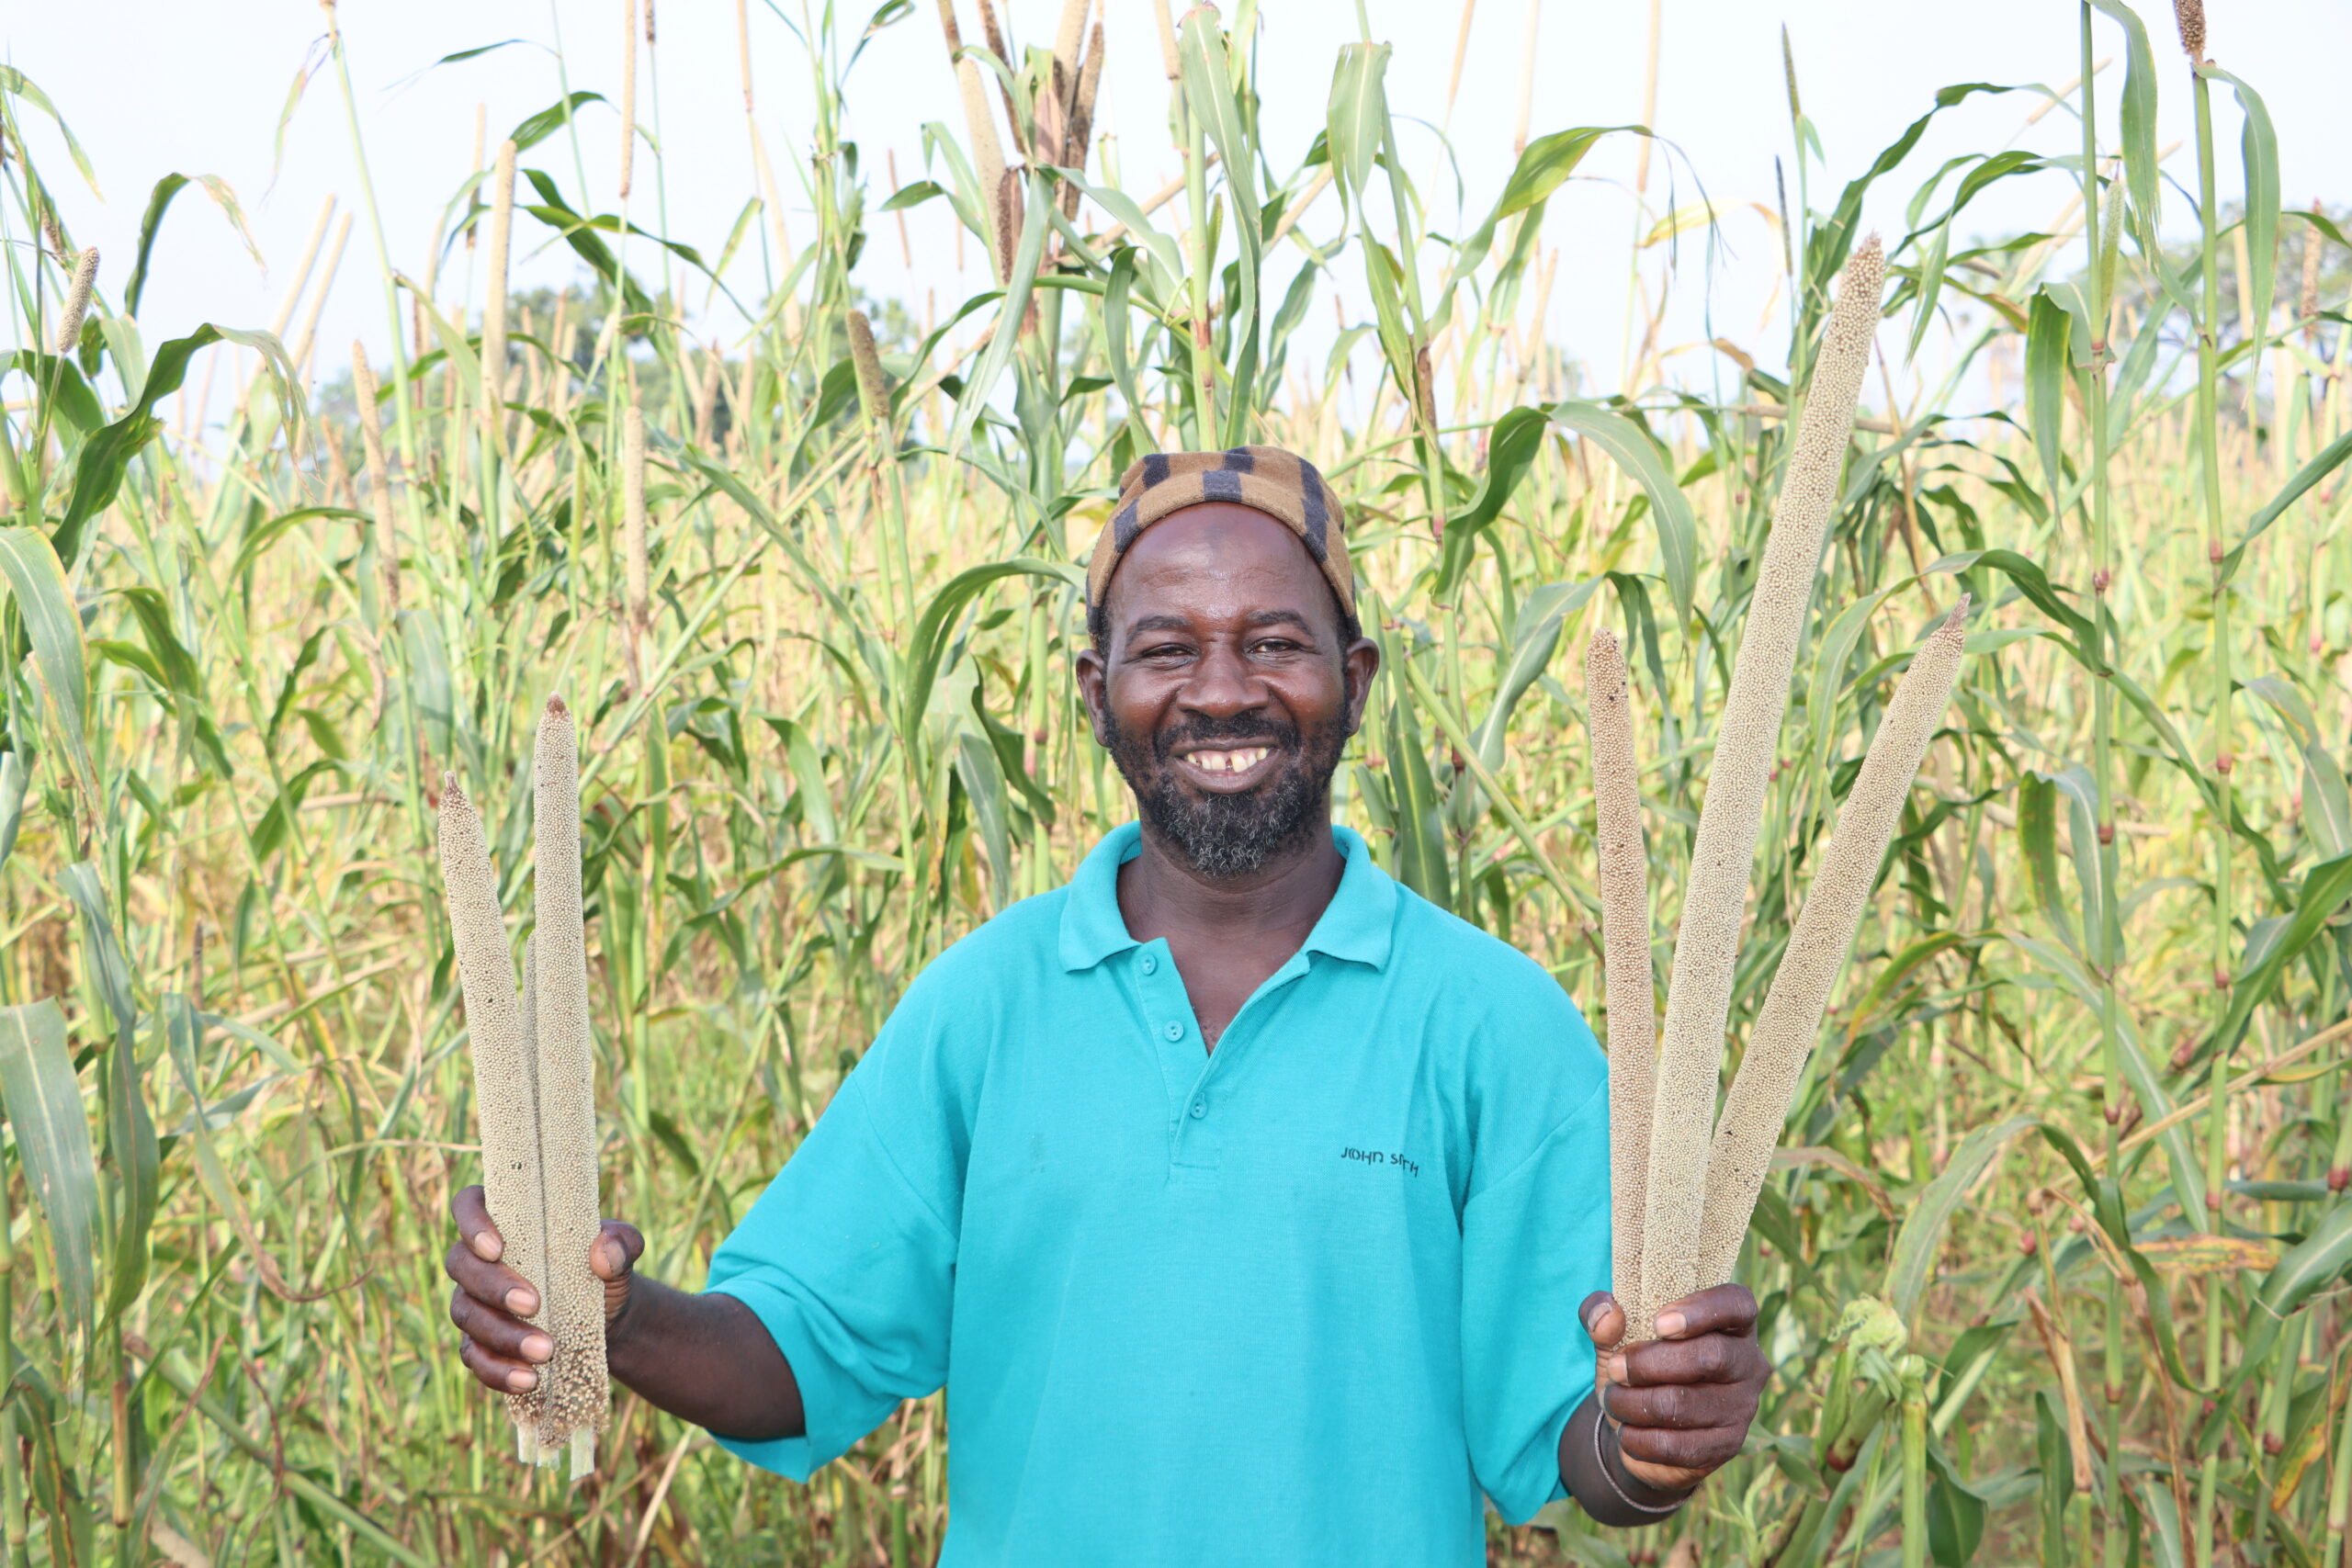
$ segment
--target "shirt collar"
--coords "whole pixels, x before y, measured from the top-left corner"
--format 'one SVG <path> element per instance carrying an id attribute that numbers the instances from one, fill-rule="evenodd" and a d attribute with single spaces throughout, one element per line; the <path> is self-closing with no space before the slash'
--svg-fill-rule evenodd
<path id="1" fill-rule="evenodd" d="M 1363 838 L 1349 828 L 1334 826 L 1332 839 L 1346 859 L 1341 881 L 1302 950 L 1382 968 L 1389 956 L 1397 891 L 1396 883 L 1375 864 Z M 1131 821 L 1109 832 L 1084 859 L 1069 883 L 1060 923 L 1058 954 L 1066 970 L 1081 971 L 1139 944 L 1128 931 L 1118 904 L 1116 888 L 1119 868 L 1140 852 L 1140 824 Z"/>

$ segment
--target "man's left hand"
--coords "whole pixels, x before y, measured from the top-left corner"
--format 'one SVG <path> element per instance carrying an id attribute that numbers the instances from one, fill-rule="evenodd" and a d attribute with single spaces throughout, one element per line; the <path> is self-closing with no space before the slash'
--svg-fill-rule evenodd
<path id="1" fill-rule="evenodd" d="M 1658 1311 L 1657 1340 L 1620 1349 L 1627 1317 L 1611 1294 L 1599 1291 L 1585 1300 L 1580 1314 L 1600 1352 L 1597 1388 L 1602 1416 L 1618 1426 L 1618 1443 L 1627 1472 L 1646 1484 L 1665 1490 L 1687 1490 L 1736 1454 L 1758 1411 L 1770 1364 L 1756 1341 L 1757 1302 L 1747 1287 L 1729 1283 L 1686 1296 Z"/>

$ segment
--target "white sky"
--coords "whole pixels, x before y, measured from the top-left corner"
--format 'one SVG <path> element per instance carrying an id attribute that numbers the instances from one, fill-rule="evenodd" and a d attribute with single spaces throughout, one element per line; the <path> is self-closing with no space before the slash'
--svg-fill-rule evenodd
<path id="1" fill-rule="evenodd" d="M 219 175 L 238 192 L 268 270 L 258 268 L 198 188 L 181 192 L 161 236 L 140 324 L 150 347 L 202 321 L 267 326 L 326 195 L 359 217 L 322 322 L 320 364 L 333 367 L 355 333 L 382 357 L 389 336 L 385 301 L 341 100 L 331 68 L 314 76 L 286 132 L 283 164 L 272 179 L 272 141 L 293 80 L 323 32 L 321 12 L 302 0 L 75 0 L 10 7 L 0 51 L 49 94 L 92 156 L 104 201 L 74 179 L 53 132 L 19 107 L 78 242 L 103 247 L 105 297 L 119 300 L 150 187 L 167 172 Z M 1812 192 L 1819 209 L 1950 82 L 2064 83 L 2076 72 L 2077 6 L 2067 0 L 1665 0 L 1657 128 L 1685 156 L 1653 163 L 1650 206 L 1691 198 L 1693 171 L 1721 209 L 1773 201 L 1773 156 L 1791 152 L 1778 30 L 1791 29 L 1804 97 L 1830 160 Z M 421 277 L 434 225 L 471 167 L 476 105 L 485 106 L 491 142 L 558 97 L 558 31 L 572 86 L 617 97 L 622 0 L 345 0 L 341 18 L 392 265 Z M 1532 132 L 1639 118 L 1647 8 L 1640 0 L 1478 0 L 1451 133 L 1480 213 L 1508 172 L 1529 7 L 1539 4 Z M 668 233 L 714 255 L 755 186 L 739 89 L 734 6 L 727 0 L 659 0 L 659 47 L 640 77 L 640 119 L 663 140 Z M 2341 108 L 2352 41 L 2347 0 L 2211 0 L 2213 55 L 2264 92 L 2279 133 L 2287 204 L 2352 196 Z M 1565 256 L 1550 307 L 1549 332 L 1611 387 L 1623 343 L 1634 141 L 1606 142 L 1550 208 L 1545 236 Z M 933 0 L 917 0 L 912 14 L 876 38 L 849 79 L 846 134 L 860 144 L 876 203 L 891 188 L 886 150 L 907 183 L 922 176 L 922 122 L 962 123 Z M 1295 164 L 1321 125 L 1336 49 L 1356 34 L 1351 0 L 1263 0 L 1260 56 L 1267 135 L 1278 169 Z M 1126 189 L 1148 194 L 1177 168 L 1166 143 L 1166 87 L 1148 0 L 1108 0 L 1109 53 L 1097 130 L 1117 136 Z M 2077 145 L 2074 120 L 2062 112 L 2023 128 L 2035 98 L 2013 94 L 1950 111 L 1905 167 L 1873 191 L 1872 221 L 1899 233 L 1909 193 L 1945 156 L 2018 144 L 2057 154 Z M 914 265 L 905 264 L 893 220 L 877 217 L 858 279 L 870 292 L 945 310 L 985 285 L 977 244 L 958 276 L 949 211 L 937 201 L 909 214 Z M 801 17 L 801 0 L 752 0 L 759 118 L 789 206 L 801 206 L 793 170 L 808 148 L 809 72 L 786 16 Z M 1440 121 L 1461 8 L 1456 0 L 1367 0 L 1374 35 L 1396 44 L 1389 98 L 1398 115 Z M 1759 321 L 1778 269 L 1777 243 L 1752 211 L 1734 210 L 1724 228 L 1735 254 L 1714 281 L 1713 331 L 1779 363 L 1784 329 Z M 2054 172 L 2001 186 L 1976 204 L 1978 233 L 2048 224 L 2072 195 L 2072 176 Z M 2140 0 L 2163 76 L 2160 146 L 2188 139 L 2191 104 L 2167 5 Z M 591 105 L 581 114 L 580 148 L 595 211 L 613 209 L 617 141 L 613 109 Z M 579 276 L 570 254 L 537 231 L 516 270 L 518 287 Z M 1690 247 L 1668 343 L 1702 336 L 1699 251 Z M 1049 44 L 1059 0 L 1010 0 L 1016 41 Z M 2102 113 L 2111 125 L 2123 62 L 2119 31 L 2101 17 Z M 526 155 L 578 198 L 573 151 L 560 135 Z M 1433 192 L 1438 146 L 1428 130 L 1404 129 L 1408 165 Z M 2217 91 L 2225 197 L 2236 194 L 2237 115 Z M 635 220 L 656 229 L 650 160 L 640 156 Z M 756 299 L 762 261 L 748 243 L 729 280 Z M 528 42 L 429 71 L 441 55 L 514 37 Z M 1329 197 L 1306 228 L 1328 235 L 1338 209 Z M 967 41 L 980 41 L 974 0 L 960 0 Z M 2192 152 L 2181 151 L 2167 168 L 2193 188 Z M 848 0 L 844 32 L 862 27 L 869 0 Z M 2168 192 L 2167 229 L 2183 227 L 2188 203 Z M 1279 258 L 1269 271 L 1279 288 L 1297 265 Z M 797 238 L 812 231 L 805 209 L 790 215 Z M 1431 202 L 1446 230 L 1452 196 Z"/>

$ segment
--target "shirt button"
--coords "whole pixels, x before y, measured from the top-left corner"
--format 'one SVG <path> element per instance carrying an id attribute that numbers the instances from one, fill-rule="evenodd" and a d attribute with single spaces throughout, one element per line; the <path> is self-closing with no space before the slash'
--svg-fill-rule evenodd
<path id="1" fill-rule="evenodd" d="M 1184 1025 L 1180 1021 L 1171 1020 L 1166 1023 L 1164 1031 L 1167 1039 L 1172 1042 L 1182 1040 L 1185 1032 Z"/>
<path id="2" fill-rule="evenodd" d="M 1194 1100 L 1190 1109 L 1191 1115 L 1195 1119 L 1204 1118 L 1206 1111 L 1205 1098 Z"/>
<path id="3" fill-rule="evenodd" d="M 1148 976 L 1155 974 L 1158 966 L 1156 956 L 1147 953 L 1142 956 L 1139 965 L 1142 974 Z"/>

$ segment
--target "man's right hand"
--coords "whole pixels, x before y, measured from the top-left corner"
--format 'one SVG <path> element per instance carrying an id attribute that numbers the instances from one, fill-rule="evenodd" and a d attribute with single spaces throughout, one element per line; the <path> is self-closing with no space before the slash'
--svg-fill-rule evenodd
<path id="1" fill-rule="evenodd" d="M 539 1307 L 537 1292 L 521 1275 L 501 1263 L 503 1241 L 488 1213 L 482 1187 L 465 1186 L 453 1197 L 451 1208 L 459 1236 L 446 1258 L 445 1269 L 455 1284 L 449 1315 L 463 1336 L 459 1359 L 484 1385 L 503 1393 L 526 1393 L 537 1385 L 537 1368 L 553 1357 L 551 1337 L 525 1320 Z M 632 1267 L 643 1251 L 644 1240 L 635 1225 L 605 1219 L 591 1252 L 590 1268 L 604 1283 L 607 1330 L 628 1305 L 633 1282 Z"/>

